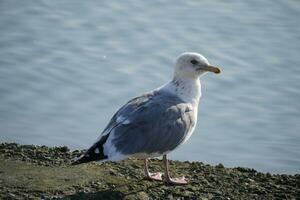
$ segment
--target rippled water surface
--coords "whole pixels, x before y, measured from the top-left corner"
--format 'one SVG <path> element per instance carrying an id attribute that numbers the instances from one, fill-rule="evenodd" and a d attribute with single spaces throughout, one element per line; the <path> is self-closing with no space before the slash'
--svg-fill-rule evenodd
<path id="1" fill-rule="evenodd" d="M 177 55 L 185 51 L 196 51 L 206 56 L 211 63 L 222 67 L 224 73 L 219 76 L 209 74 L 202 78 L 202 94 L 197 127 L 194 134 L 190 140 L 171 154 L 172 159 L 202 161 L 213 164 L 222 163 L 226 166 L 242 166 L 253 167 L 261 171 L 270 171 L 274 173 L 300 173 L 300 167 L 300 25 L 300 1 L 295 1 L 181 1 L 125 1 L 63 1 L 28 1 L 2 0 L 0 4 L 0 141 L 12 141 L 29 144 L 67 145 L 73 148 L 87 148 L 98 136 L 114 112 L 130 98 L 139 94 L 157 87 L 171 79 L 174 61 Z"/>

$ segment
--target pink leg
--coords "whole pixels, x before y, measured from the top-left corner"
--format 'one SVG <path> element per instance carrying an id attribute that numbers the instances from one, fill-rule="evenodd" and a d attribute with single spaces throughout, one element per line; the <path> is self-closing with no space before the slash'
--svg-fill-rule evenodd
<path id="1" fill-rule="evenodd" d="M 165 182 L 169 183 L 167 184 L 178 185 L 184 185 L 188 184 L 187 179 L 186 181 L 185 177 L 179 178 L 171 178 L 169 172 L 169 166 L 167 158 L 167 155 L 164 155 L 163 157 L 163 161 L 165 168 Z"/>
<path id="2" fill-rule="evenodd" d="M 162 181 L 162 173 L 159 172 L 155 173 L 150 173 L 148 169 L 148 159 L 145 159 L 144 161 L 145 167 L 144 169 L 146 177 L 148 178 L 146 179 L 157 181 Z"/>

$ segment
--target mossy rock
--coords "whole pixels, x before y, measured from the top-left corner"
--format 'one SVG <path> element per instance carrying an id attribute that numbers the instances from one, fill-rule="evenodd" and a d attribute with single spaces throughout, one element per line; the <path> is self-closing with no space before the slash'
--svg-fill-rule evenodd
<path id="1" fill-rule="evenodd" d="M 185 175 L 190 180 L 190 184 L 185 186 L 174 186 L 166 185 L 161 182 L 153 182 L 144 179 L 143 172 L 143 162 L 135 159 L 130 159 L 118 162 L 109 162 L 101 164 L 97 163 L 91 163 L 74 166 L 70 165 L 71 159 L 83 152 L 78 150 L 74 151 L 70 151 L 68 147 L 52 147 L 28 145 L 21 145 L 14 143 L 2 143 L 0 146 L 0 199 L 146 199 L 244 199 L 299 199 L 300 195 L 300 175 L 273 175 L 269 173 L 260 173 L 253 169 L 239 167 L 235 168 L 227 168 L 220 164 L 216 166 L 212 166 L 198 162 L 186 162 L 170 161 L 171 172 L 173 176 L 180 176 Z M 161 161 L 155 158 L 151 163 L 151 170 L 154 171 L 162 170 Z"/>

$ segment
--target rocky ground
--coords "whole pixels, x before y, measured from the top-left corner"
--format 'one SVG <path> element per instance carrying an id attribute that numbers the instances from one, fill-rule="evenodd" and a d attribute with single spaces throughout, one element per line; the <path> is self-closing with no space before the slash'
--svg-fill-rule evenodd
<path id="1" fill-rule="evenodd" d="M 239 167 L 235 168 L 226 168 L 221 164 L 216 166 L 212 166 L 198 162 L 186 162 L 170 161 L 172 176 L 178 176 L 185 175 L 190 180 L 190 184 L 185 186 L 171 186 L 158 182 L 147 181 L 143 178 L 142 161 L 133 159 L 117 162 L 110 162 L 102 164 L 96 163 L 92 163 L 75 166 L 70 165 L 71 158 L 81 153 L 78 151 L 71 151 L 66 147 L 58 147 L 52 148 L 44 146 L 24 145 L 20 145 L 13 143 L 2 143 L 0 146 L 0 199 L 204 199 L 300 199 L 300 175 L 273 175 L 269 173 L 260 173 L 253 169 Z M 161 171 L 160 160 L 152 160 L 151 165 L 151 171 Z"/>

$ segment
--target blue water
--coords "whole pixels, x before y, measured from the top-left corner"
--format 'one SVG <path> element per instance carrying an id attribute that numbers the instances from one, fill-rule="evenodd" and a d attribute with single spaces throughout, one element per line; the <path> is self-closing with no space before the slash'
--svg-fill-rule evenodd
<path id="1" fill-rule="evenodd" d="M 223 73 L 219 76 L 209 74 L 202 78 L 202 94 L 197 127 L 194 134 L 190 140 L 171 154 L 172 159 L 201 161 L 212 164 L 223 163 L 226 167 L 239 166 L 252 167 L 265 172 L 294 174 L 300 172 L 300 4 L 298 0 L 241 1 L 127 1 L 27 1 L 4 0 L 0 2 L 0 141 L 18 142 L 24 144 L 67 145 L 73 148 L 86 148 L 94 142 L 114 112 L 129 99 L 143 92 L 153 89 L 170 80 L 172 76 L 174 60 L 183 51 L 196 51 L 206 56 L 211 64 L 223 67 Z"/>

